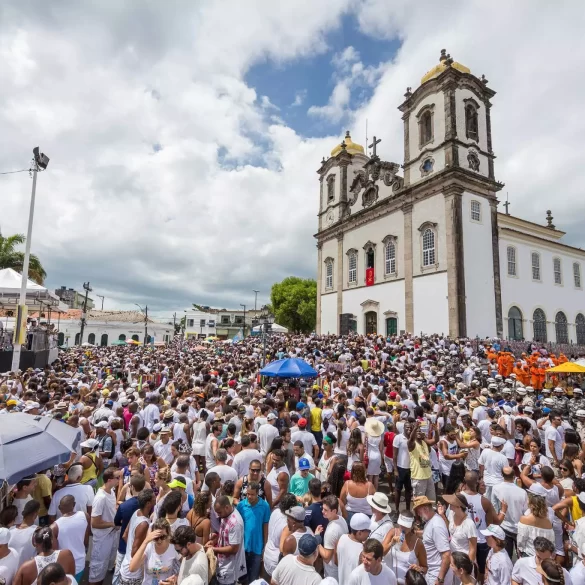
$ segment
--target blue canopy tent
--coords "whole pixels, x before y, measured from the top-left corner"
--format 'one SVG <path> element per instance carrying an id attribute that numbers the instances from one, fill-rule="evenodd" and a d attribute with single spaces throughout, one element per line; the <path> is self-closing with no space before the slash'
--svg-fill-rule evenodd
<path id="1" fill-rule="evenodd" d="M 0 482 L 6 481 L 10 485 L 17 483 L 22 478 L 47 469 L 57 464 L 66 463 L 70 458 L 71 452 L 75 451 L 80 440 L 81 431 L 50 417 L 20 413 L 0 415 Z"/>
<path id="2" fill-rule="evenodd" d="M 265 367 L 260 372 L 261 375 L 269 377 L 288 378 L 314 378 L 318 376 L 318 372 L 303 360 L 298 358 L 288 358 L 272 362 Z"/>

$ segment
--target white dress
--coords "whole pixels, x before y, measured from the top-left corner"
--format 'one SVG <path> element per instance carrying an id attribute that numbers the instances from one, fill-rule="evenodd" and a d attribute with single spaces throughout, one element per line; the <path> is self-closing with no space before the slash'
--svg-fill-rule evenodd
<path id="1" fill-rule="evenodd" d="M 206 421 L 198 421 L 193 424 L 192 429 L 193 434 L 192 445 L 192 451 L 193 455 L 197 455 L 201 456 L 205 455 L 205 444 L 207 433 Z"/>
<path id="2" fill-rule="evenodd" d="M 367 455 L 369 459 L 368 464 L 367 471 L 367 475 L 379 475 L 381 471 L 381 463 L 380 444 L 382 440 L 382 436 L 374 437 L 367 435 L 367 442 L 368 450 Z"/>

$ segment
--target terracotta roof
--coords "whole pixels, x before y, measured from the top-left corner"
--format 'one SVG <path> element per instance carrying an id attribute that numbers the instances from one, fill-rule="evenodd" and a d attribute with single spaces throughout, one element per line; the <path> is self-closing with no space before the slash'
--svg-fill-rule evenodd
<path id="1" fill-rule="evenodd" d="M 139 311 L 106 311 L 92 310 L 88 312 L 87 321 L 121 322 L 134 323 L 144 322 L 144 316 Z M 61 315 L 60 320 L 80 320 L 82 315 L 82 310 L 78 309 L 70 309 Z M 32 318 L 39 318 L 39 311 L 32 311 L 28 316 Z M 58 317 L 57 313 L 52 312 L 51 319 L 56 321 Z M 0 310 L 0 316 L 6 317 L 6 310 Z M 44 319 L 48 317 L 48 310 L 41 312 L 45 315 Z M 156 323 L 149 318 L 148 323 Z"/>

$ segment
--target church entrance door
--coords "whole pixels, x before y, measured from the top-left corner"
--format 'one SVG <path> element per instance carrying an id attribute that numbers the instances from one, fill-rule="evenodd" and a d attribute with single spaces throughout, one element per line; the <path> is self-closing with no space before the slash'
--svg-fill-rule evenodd
<path id="1" fill-rule="evenodd" d="M 386 335 L 389 336 L 396 335 L 397 333 L 397 319 L 392 317 L 386 319 Z"/>
<path id="2" fill-rule="evenodd" d="M 365 314 L 365 335 L 377 333 L 377 313 L 374 311 L 370 311 Z"/>

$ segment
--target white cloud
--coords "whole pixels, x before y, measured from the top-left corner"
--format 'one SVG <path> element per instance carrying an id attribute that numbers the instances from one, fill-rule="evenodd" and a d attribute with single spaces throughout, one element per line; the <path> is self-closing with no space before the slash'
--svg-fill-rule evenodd
<path id="1" fill-rule="evenodd" d="M 296 107 L 301 106 L 304 102 L 307 96 L 307 91 L 308 90 L 305 89 L 298 91 L 295 94 L 295 98 L 292 104 L 291 103 L 291 107 Z"/>
<path id="2" fill-rule="evenodd" d="M 498 95 L 493 99 L 492 120 L 497 179 L 505 182 L 514 213 L 543 222 L 545 209 L 552 208 L 558 228 L 574 228 L 576 241 L 582 232 L 584 169 L 580 161 L 585 124 L 581 111 L 584 13 L 579 0 L 553 4 L 544 1 L 492 2 L 453 0 L 447 8 L 429 0 L 413 4 L 405 1 L 366 0 L 354 6 L 349 0 L 298 1 L 291 5 L 258 0 L 252 3 L 175 0 L 137 9 L 133 3 L 97 2 L 22 3 L 15 0 L 3 3 L 0 27 L 0 84 L 1 170 L 24 168 L 37 144 L 52 158 L 48 171 L 39 177 L 32 250 L 42 258 L 49 273 L 49 284 L 79 287 L 89 279 L 95 291 L 107 295 L 107 306 L 131 306 L 134 301 L 163 309 L 186 307 L 192 301 L 228 306 L 250 301 L 255 288 L 266 301 L 271 283 L 289 274 L 316 275 L 315 233 L 319 191 L 315 170 L 339 138 L 315 139 L 300 137 L 277 116 L 268 96 L 259 96 L 244 80 L 250 65 L 269 59 L 281 64 L 292 58 L 309 58 L 327 49 L 327 32 L 339 26 L 341 16 L 353 9 L 363 33 L 383 38 L 401 38 L 402 46 L 393 62 L 368 65 L 360 61 L 359 46 L 347 47 L 334 59 L 332 96 L 325 105 L 311 107 L 312 113 L 363 128 L 368 117 L 370 132 L 384 139 L 379 148 L 384 158 L 403 162 L 402 120 L 397 110 L 406 86 L 416 87 L 423 73 L 436 64 L 441 47 L 478 74 L 485 73 Z M 2 200 L 0 224 L 4 233 L 26 231 L 31 180 L 24 174 L 0 177 Z M 374 87 L 373 97 L 355 113 L 349 106 L 364 87 Z M 307 102 L 300 88 L 292 104 Z"/>

